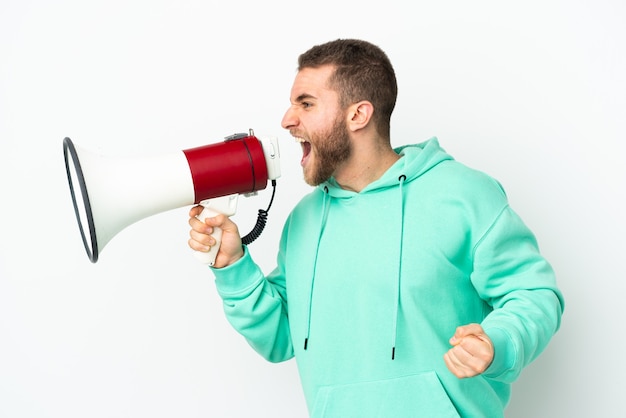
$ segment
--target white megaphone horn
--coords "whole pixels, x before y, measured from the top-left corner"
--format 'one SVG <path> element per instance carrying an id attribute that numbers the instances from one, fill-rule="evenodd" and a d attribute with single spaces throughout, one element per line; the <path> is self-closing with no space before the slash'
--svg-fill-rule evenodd
<path id="1" fill-rule="evenodd" d="M 69 137 L 63 140 L 65 164 L 74 208 L 85 249 L 90 260 L 95 263 L 106 244 L 120 231 L 139 220 L 164 211 L 195 204 L 202 204 L 205 208 L 199 216 L 201 220 L 222 213 L 228 216 L 235 215 L 238 194 L 249 195 L 266 188 L 269 179 L 274 188 L 268 209 L 259 211 L 259 218 L 253 231 L 242 239 L 245 245 L 256 239 L 263 229 L 269 208 L 274 198 L 276 180 L 280 175 L 280 158 L 277 138 L 258 139 L 250 129 L 249 133 L 231 135 L 222 142 L 168 154 L 143 157 L 106 157 L 88 152 L 75 146 Z M 217 242 L 208 253 L 194 252 L 199 260 L 208 265 L 213 265 L 221 239 L 221 229 L 215 228 L 213 235 Z"/>

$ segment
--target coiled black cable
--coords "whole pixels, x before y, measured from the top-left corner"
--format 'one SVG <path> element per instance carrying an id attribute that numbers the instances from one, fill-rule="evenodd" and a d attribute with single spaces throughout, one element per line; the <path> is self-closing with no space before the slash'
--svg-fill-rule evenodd
<path id="1" fill-rule="evenodd" d="M 268 213 L 272 205 L 274 199 L 276 188 L 276 180 L 272 180 L 272 185 L 273 189 L 271 199 L 268 206 L 266 210 L 260 209 L 258 211 L 258 215 L 256 223 L 252 230 L 246 235 L 242 238 L 242 242 L 244 245 L 248 245 L 257 239 L 261 234 L 265 228 L 268 216 Z"/>

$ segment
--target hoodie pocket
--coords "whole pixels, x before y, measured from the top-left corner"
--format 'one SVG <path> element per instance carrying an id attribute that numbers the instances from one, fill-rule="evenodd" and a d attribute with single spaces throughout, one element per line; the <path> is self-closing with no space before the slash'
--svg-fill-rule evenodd
<path id="1" fill-rule="evenodd" d="M 425 373 L 384 380 L 342 385 L 320 387 L 315 402 L 310 418 L 409 418 L 432 417 L 443 418 L 456 418 L 460 416 L 450 400 L 435 372 Z"/>

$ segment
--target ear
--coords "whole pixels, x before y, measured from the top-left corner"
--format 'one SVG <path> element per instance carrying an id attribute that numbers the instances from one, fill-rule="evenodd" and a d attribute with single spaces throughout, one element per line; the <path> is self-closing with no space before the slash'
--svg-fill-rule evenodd
<path id="1" fill-rule="evenodd" d="M 347 124 L 348 128 L 352 131 L 360 130 L 368 126 L 371 120 L 374 110 L 373 105 L 368 101 L 361 101 L 350 106 L 348 110 L 348 117 Z"/>

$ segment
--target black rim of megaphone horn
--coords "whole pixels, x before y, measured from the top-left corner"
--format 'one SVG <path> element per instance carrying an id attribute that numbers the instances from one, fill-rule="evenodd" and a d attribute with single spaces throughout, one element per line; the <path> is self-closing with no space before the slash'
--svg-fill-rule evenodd
<path id="1" fill-rule="evenodd" d="M 89 258 L 92 263 L 96 262 L 98 258 L 98 248 L 96 236 L 95 227 L 92 210 L 83 173 L 76 149 L 70 138 L 66 137 L 63 143 L 65 164 L 71 195 L 76 217 L 79 227 L 85 249 Z M 90 240 L 91 248 L 85 233 L 84 227 L 81 218 L 76 195 L 76 190 L 72 178 L 70 164 L 68 157 L 68 151 L 71 158 L 76 174 L 80 191 L 84 205 L 85 212 L 90 235 Z"/>

